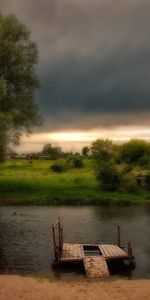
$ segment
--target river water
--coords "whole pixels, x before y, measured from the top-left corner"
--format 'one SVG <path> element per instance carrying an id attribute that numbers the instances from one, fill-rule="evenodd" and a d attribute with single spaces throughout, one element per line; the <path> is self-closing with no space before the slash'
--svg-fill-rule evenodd
<path id="1" fill-rule="evenodd" d="M 25 274 L 50 275 L 56 275 L 61 278 L 75 276 L 84 276 L 80 270 L 54 271 L 51 266 L 53 255 L 53 249 L 51 225 L 59 215 L 62 219 L 64 228 L 64 240 L 67 241 L 80 243 L 116 243 L 117 239 L 116 225 L 121 224 L 122 245 L 126 246 L 129 240 L 132 242 L 133 252 L 135 256 L 136 266 L 132 273 L 131 278 L 150 278 L 150 207 L 146 206 L 142 207 L 134 206 L 130 207 L 110 206 L 106 207 L 92 206 L 81 207 L 73 206 L 66 207 L 34 206 L 8 206 L 0 208 L 0 273 L 13 274 Z"/>

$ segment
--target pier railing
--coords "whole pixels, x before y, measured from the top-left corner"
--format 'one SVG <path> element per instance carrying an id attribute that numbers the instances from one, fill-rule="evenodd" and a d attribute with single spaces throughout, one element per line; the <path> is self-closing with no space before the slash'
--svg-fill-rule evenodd
<path id="1" fill-rule="evenodd" d="M 62 223 L 60 217 L 58 217 L 58 220 L 53 224 L 52 225 L 53 241 L 54 247 L 55 261 L 58 262 L 60 261 L 61 254 L 62 250 L 63 242 L 63 230 Z"/>

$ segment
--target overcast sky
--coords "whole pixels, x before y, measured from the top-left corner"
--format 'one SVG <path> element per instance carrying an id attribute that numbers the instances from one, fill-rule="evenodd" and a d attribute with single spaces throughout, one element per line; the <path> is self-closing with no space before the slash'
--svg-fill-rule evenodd
<path id="1" fill-rule="evenodd" d="M 73 130 L 90 131 L 95 129 L 104 130 L 117 130 L 121 127 L 150 128 L 150 0 L 104 0 L 0 0 L 0 8 L 3 13 L 13 13 L 23 22 L 27 25 L 31 32 L 31 37 L 35 40 L 38 45 L 39 51 L 39 59 L 38 72 L 40 79 L 41 87 L 37 95 L 37 101 L 39 105 L 41 113 L 44 119 L 44 124 L 39 130 L 42 134 L 60 130 L 65 131 Z"/>

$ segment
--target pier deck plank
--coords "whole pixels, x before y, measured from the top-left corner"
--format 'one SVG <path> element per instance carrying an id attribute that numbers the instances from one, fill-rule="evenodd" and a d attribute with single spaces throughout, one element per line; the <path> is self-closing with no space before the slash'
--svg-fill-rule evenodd
<path id="1" fill-rule="evenodd" d="M 61 256 L 60 261 L 82 261 L 84 257 L 84 253 L 83 248 L 81 244 L 64 243 L 63 244 L 62 252 Z"/>
<path id="2" fill-rule="evenodd" d="M 118 259 L 129 258 L 128 254 L 121 248 L 119 246 L 115 245 L 99 245 L 100 250 L 103 256 L 106 260 L 114 259 Z"/>
<path id="3" fill-rule="evenodd" d="M 67 243 L 63 243 L 63 246 L 60 260 L 63 261 L 78 261 L 83 260 L 83 259 L 85 256 L 83 248 L 85 245 L 93 246 L 93 244 L 79 244 Z M 99 248 L 102 254 L 102 255 L 106 260 L 117 259 L 129 258 L 128 254 L 121 248 L 119 246 L 115 245 L 109 245 L 105 244 L 107 245 L 98 245 Z M 94 245 L 95 247 L 95 244 Z"/>
<path id="4" fill-rule="evenodd" d="M 89 278 L 102 278 L 100 279 L 108 278 L 110 276 L 106 262 L 103 256 L 85 256 L 83 260 L 84 265 L 86 273 L 86 276 Z"/>

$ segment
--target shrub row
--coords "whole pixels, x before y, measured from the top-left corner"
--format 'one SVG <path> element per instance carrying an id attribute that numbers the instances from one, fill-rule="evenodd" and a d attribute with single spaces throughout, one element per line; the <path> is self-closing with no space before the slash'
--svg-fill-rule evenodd
<path id="1" fill-rule="evenodd" d="M 76 168 L 82 168 L 84 166 L 82 157 L 80 156 L 70 156 L 65 160 L 61 160 L 57 161 L 51 165 L 51 169 L 53 172 L 57 172 L 59 173 L 67 171 L 67 169 Z"/>

